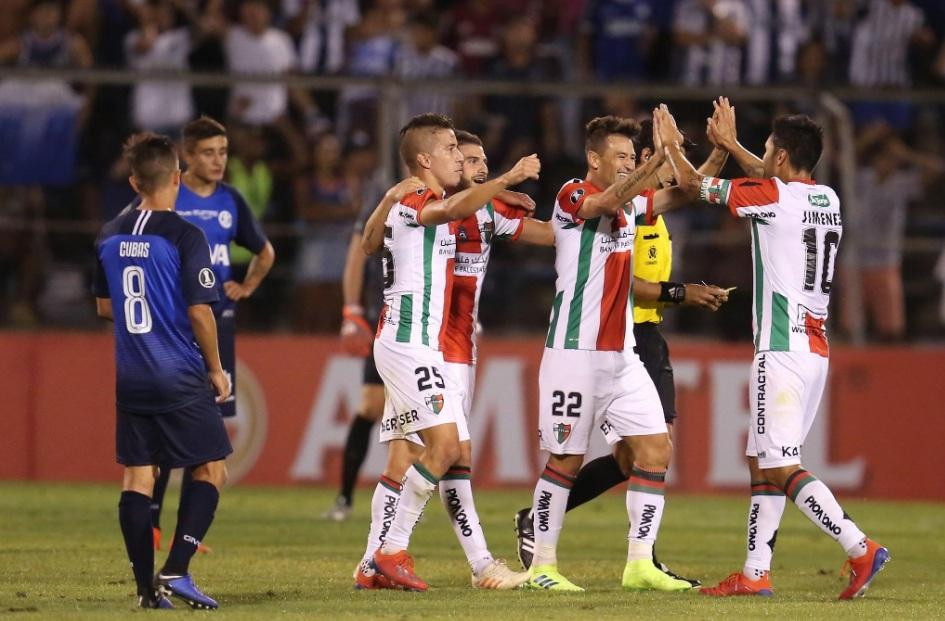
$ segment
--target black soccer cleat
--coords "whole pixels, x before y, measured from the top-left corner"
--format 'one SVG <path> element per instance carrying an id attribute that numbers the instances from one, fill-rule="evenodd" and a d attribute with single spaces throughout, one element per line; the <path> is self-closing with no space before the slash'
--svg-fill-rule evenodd
<path id="1" fill-rule="evenodd" d="M 529 570 L 533 561 L 535 549 L 535 536 L 533 522 L 533 517 L 531 507 L 526 507 L 515 514 L 513 522 L 517 540 L 517 556 L 522 566 L 525 570 Z"/>
<path id="2" fill-rule="evenodd" d="M 137 601 L 137 607 L 145 609 L 175 609 L 172 603 L 168 598 L 158 591 L 154 591 L 150 596 L 139 595 Z"/>
<path id="3" fill-rule="evenodd" d="M 669 569 L 667 565 L 657 560 L 654 555 L 653 562 L 656 568 L 672 578 L 686 582 L 688 582 L 694 589 L 702 585 L 701 581 L 680 576 Z"/>

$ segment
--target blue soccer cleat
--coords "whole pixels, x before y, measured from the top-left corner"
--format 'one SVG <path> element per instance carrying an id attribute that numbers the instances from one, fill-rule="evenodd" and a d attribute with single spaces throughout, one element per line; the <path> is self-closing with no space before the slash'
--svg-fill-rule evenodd
<path id="1" fill-rule="evenodd" d="M 184 601 L 194 609 L 217 609 L 219 605 L 214 599 L 206 595 L 194 584 L 192 576 L 188 573 L 184 575 L 170 575 L 158 574 L 155 579 L 155 584 L 160 596 L 174 596 Z"/>
<path id="2" fill-rule="evenodd" d="M 137 605 L 139 608 L 150 609 L 174 609 L 172 602 L 164 595 L 160 591 L 156 591 L 150 596 L 138 595 Z"/>

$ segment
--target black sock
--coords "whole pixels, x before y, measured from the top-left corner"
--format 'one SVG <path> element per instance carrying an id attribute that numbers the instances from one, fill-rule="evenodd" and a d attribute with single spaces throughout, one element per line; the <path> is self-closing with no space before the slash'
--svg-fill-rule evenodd
<path id="1" fill-rule="evenodd" d="M 138 594 L 148 597 L 152 596 L 153 588 L 152 584 L 154 563 L 154 555 L 150 517 L 150 498 L 137 492 L 129 491 L 122 491 L 118 505 L 119 521 L 127 552 L 136 581 Z"/>
<path id="2" fill-rule="evenodd" d="M 626 481 L 629 477 L 622 472 L 616 459 L 611 455 L 606 455 L 593 460 L 585 464 L 578 473 L 573 486 L 568 497 L 566 511 L 569 511 L 589 501 L 615 486 Z"/>
<path id="3" fill-rule="evenodd" d="M 159 469 L 159 475 L 155 482 L 150 504 L 151 518 L 151 525 L 155 528 L 160 528 L 160 518 L 165 494 L 172 468 L 161 466 Z"/>
<path id="4" fill-rule="evenodd" d="M 189 563 L 212 523 L 219 498 L 219 493 L 215 486 L 206 481 L 194 480 L 186 486 L 186 493 L 182 493 L 178 514 L 178 521 L 170 551 L 161 573 L 171 575 L 183 575 L 188 573 Z"/>
<path id="5" fill-rule="evenodd" d="M 375 422 L 356 415 L 351 424 L 347 438 L 343 455 L 342 477 L 340 494 L 345 500 L 348 505 L 352 504 L 353 489 L 357 481 L 359 472 L 369 449 L 370 434 Z"/>

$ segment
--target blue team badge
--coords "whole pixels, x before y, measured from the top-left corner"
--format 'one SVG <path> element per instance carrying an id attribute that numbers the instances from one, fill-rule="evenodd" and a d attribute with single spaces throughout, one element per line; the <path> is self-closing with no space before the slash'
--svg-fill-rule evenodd
<path id="1" fill-rule="evenodd" d="M 215 284 L 215 276 L 213 271 L 209 268 L 204 268 L 200 270 L 198 276 L 198 280 L 201 285 L 205 288 L 213 288 Z"/>
<path id="2" fill-rule="evenodd" d="M 228 211 L 224 210 L 219 212 L 218 217 L 218 222 L 221 227 L 225 229 L 231 228 L 232 224 L 232 214 Z"/>

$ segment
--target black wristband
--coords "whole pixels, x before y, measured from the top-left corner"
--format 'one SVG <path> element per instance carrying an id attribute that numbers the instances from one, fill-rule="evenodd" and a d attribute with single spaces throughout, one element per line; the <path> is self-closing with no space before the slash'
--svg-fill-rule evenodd
<path id="1" fill-rule="evenodd" d="M 660 282 L 661 291 L 658 300 L 660 302 L 666 303 L 679 304 L 683 302 L 685 298 L 685 284 L 667 281 Z"/>

